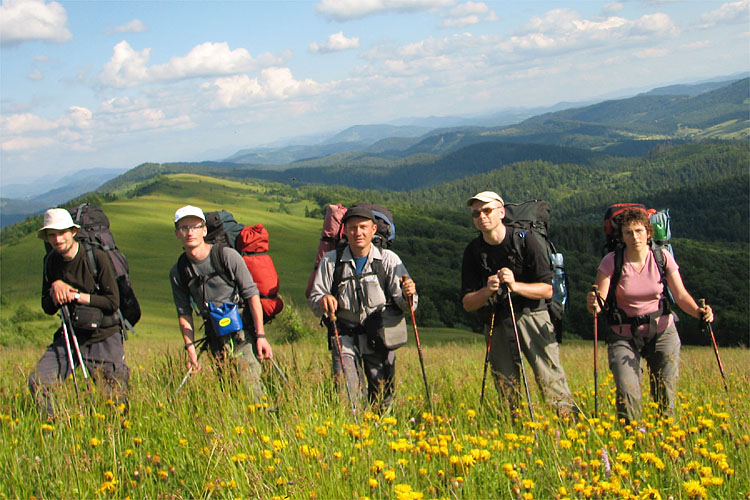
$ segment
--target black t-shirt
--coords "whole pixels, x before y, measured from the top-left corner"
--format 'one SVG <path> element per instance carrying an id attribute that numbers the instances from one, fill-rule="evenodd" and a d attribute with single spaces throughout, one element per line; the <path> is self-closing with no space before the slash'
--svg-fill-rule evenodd
<path id="1" fill-rule="evenodd" d="M 112 265 L 106 253 L 98 249 L 93 249 L 93 254 L 98 270 L 99 283 L 95 283 L 94 274 L 85 247 L 81 243 L 77 255 L 70 261 L 65 261 L 60 255 L 53 251 L 45 262 L 47 267 L 44 271 L 42 290 L 42 307 L 45 312 L 50 315 L 56 314 L 59 308 L 54 303 L 49 293 L 51 283 L 57 280 L 61 280 L 83 293 L 91 294 L 90 306 L 99 308 L 109 320 L 119 307 L 119 291 Z M 105 339 L 120 330 L 119 324 L 100 328 L 93 332 L 77 330 L 76 335 L 82 344 L 89 345 Z M 77 304 L 70 304 L 69 308 L 72 315 Z"/>
<path id="2" fill-rule="evenodd" d="M 462 296 L 480 289 L 486 286 L 487 278 L 503 267 L 507 267 L 513 270 L 516 281 L 527 283 L 552 283 L 553 273 L 545 250 L 531 234 L 507 228 L 505 239 L 498 245 L 492 245 L 485 242 L 481 234 L 469 243 L 465 249 L 462 264 L 462 279 L 461 292 Z M 532 311 L 546 309 L 545 299 L 529 299 L 515 293 L 512 298 L 515 311 L 520 312 L 527 308 Z M 506 293 L 500 293 L 495 309 L 502 319 L 510 314 Z M 480 319 L 488 325 L 492 308 L 485 306 L 479 310 Z M 520 257 L 514 248 L 514 238 L 520 248 Z"/>

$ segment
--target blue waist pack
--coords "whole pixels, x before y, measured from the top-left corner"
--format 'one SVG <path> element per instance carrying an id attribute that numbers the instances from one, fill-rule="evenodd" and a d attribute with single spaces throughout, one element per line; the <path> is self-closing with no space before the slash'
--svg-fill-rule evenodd
<path id="1" fill-rule="evenodd" d="M 224 303 L 220 306 L 216 306 L 209 302 L 208 307 L 209 315 L 214 331 L 217 336 L 222 336 L 236 332 L 243 329 L 243 324 L 238 305 L 234 303 Z"/>

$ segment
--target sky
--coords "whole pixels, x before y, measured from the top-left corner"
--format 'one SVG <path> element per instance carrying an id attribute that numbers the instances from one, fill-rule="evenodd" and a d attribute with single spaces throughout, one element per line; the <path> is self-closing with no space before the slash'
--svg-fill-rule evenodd
<path id="1" fill-rule="evenodd" d="M 364 0 L 276 1 L 87 1 L 3 0 L 0 9 L 0 186 L 32 180 L 41 182 L 86 168 L 132 168 L 144 162 L 200 161 L 225 158 L 240 149 L 265 145 L 284 138 L 339 131 L 353 125 L 385 123 L 404 117 L 477 115 L 510 108 L 524 108 L 585 101 L 632 89 L 634 93 L 673 83 L 695 82 L 750 70 L 750 0 L 728 1 L 633 0 L 616 2 L 580 1 Z"/>

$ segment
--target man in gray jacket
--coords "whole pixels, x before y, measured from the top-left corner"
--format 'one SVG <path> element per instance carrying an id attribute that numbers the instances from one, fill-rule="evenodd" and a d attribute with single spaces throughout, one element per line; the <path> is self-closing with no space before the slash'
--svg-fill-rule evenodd
<path id="1" fill-rule="evenodd" d="M 199 314 L 205 321 L 207 346 L 216 359 L 236 364 L 243 382 L 251 396 L 257 400 L 262 396 L 263 390 L 260 378 L 262 368 L 255 355 L 267 359 L 272 358 L 272 349 L 264 333 L 263 314 L 258 289 L 241 256 L 234 249 L 224 246 L 214 246 L 204 240 L 207 232 L 205 215 L 200 208 L 188 205 L 177 210 L 174 217 L 175 235 L 182 245 L 184 252 L 170 271 L 170 280 L 180 328 L 189 360 L 188 366 L 193 374 L 201 370 L 196 347 L 192 301 L 198 309 Z M 245 314 L 243 329 L 221 335 L 208 319 L 210 304 L 220 306 L 226 303 L 233 303 L 245 307 L 250 314 Z"/>
<path id="2" fill-rule="evenodd" d="M 417 301 L 416 286 L 400 259 L 393 251 L 379 248 L 371 242 L 378 228 L 374 213 L 368 208 L 354 206 L 347 211 L 343 219 L 347 244 L 343 250 L 334 250 L 325 254 L 318 268 L 308 301 L 316 316 L 325 316 L 329 325 L 329 343 L 331 350 L 334 376 L 339 382 L 343 372 L 344 382 L 354 398 L 353 404 L 360 405 L 364 395 L 364 385 L 366 377 L 368 401 L 383 410 L 388 408 L 392 399 L 395 370 L 395 351 L 388 349 L 377 334 L 382 328 L 383 315 L 388 313 L 385 305 L 398 309 L 398 315 L 409 310 L 410 301 L 415 308 Z M 330 342 L 330 335 L 334 327 L 338 330 L 341 346 L 341 355 L 335 342 Z M 332 316 L 336 318 L 335 325 L 331 320 Z"/>

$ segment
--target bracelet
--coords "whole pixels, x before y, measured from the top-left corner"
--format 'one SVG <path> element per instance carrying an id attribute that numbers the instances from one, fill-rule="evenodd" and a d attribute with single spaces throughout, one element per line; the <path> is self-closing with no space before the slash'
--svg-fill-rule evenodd
<path id="1" fill-rule="evenodd" d="M 186 343 L 184 347 L 186 351 L 187 350 L 190 349 L 188 348 L 194 345 L 194 343 L 192 342 L 188 342 L 190 343 Z"/>
<path id="2" fill-rule="evenodd" d="M 255 334 L 256 338 L 266 338 L 266 335 L 264 334 Z"/>

